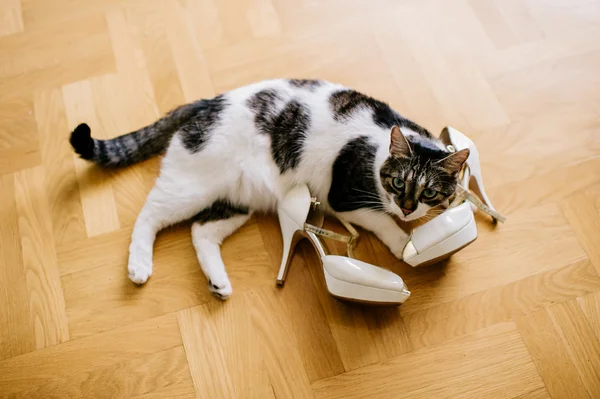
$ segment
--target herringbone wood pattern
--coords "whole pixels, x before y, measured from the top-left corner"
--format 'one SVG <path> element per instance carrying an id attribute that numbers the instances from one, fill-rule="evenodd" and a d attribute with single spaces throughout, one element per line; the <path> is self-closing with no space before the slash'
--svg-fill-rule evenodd
<path id="1" fill-rule="evenodd" d="M 0 397 L 291 398 L 600 398 L 600 0 L 178 0 L 0 0 Z M 188 223 L 161 233 L 157 243 L 154 275 L 144 287 L 136 287 L 126 278 L 126 259 L 132 225 L 158 170 L 159 159 L 126 170 L 109 172 L 95 169 L 73 156 L 66 137 L 78 122 L 87 121 L 99 137 L 112 137 L 147 124 L 174 106 L 261 79 L 274 77 L 323 78 L 343 83 L 376 96 L 435 132 L 449 123 L 471 136 L 479 147 L 489 194 L 509 221 L 495 228 L 479 216 L 480 239 L 442 264 L 416 270 L 398 261 L 374 238 L 363 239 L 357 254 L 366 260 L 389 267 L 405 279 L 413 295 L 402 308 L 367 308 L 338 301 L 327 295 L 317 261 L 308 244 L 301 245 L 284 290 L 274 287 L 282 244 L 275 217 L 258 216 L 225 242 L 223 249 L 235 295 L 226 304 L 210 296 L 193 252 Z"/>

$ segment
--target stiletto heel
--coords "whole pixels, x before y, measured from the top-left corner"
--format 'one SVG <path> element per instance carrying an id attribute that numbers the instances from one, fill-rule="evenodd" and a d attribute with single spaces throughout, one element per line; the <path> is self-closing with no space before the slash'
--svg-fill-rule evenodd
<path id="1" fill-rule="evenodd" d="M 279 204 L 278 211 L 284 246 L 282 260 L 277 280 L 279 285 L 283 285 L 289 269 L 296 244 L 303 238 L 307 238 L 311 243 L 319 257 L 324 274 L 326 286 L 330 294 L 341 299 L 373 304 L 400 305 L 411 295 L 401 277 L 388 270 L 352 258 L 352 248 L 358 238 L 358 233 L 348 222 L 340 220 L 352 235 L 346 236 L 321 228 L 324 218 L 324 214 L 318 210 L 318 201 L 311 197 L 307 186 L 300 185 L 290 190 Z M 320 237 L 328 238 L 347 243 L 349 257 L 330 255 L 321 241 Z"/>
<path id="2" fill-rule="evenodd" d="M 496 221 L 504 222 L 505 218 L 495 210 L 485 191 L 483 184 L 478 150 L 470 139 L 452 127 L 445 127 L 440 136 L 450 152 L 459 151 L 468 147 L 470 153 L 460 177 L 455 196 L 447 210 L 430 221 L 414 229 L 408 242 L 403 251 L 403 261 L 414 267 L 435 263 L 450 256 L 475 241 L 478 234 L 471 204 L 488 214 Z M 475 181 L 474 188 L 477 195 L 472 194 L 469 190 L 471 181 Z"/>
<path id="3" fill-rule="evenodd" d="M 480 199 L 467 195 L 468 199 L 472 201 L 476 206 L 489 215 L 496 221 L 504 222 L 506 219 L 497 212 L 487 194 L 484 187 L 481 169 L 479 152 L 472 140 L 458 130 L 449 126 L 444 128 L 440 136 L 441 140 L 445 143 L 450 151 L 457 151 L 461 149 L 468 148 L 470 153 L 466 163 L 462 181 L 462 186 L 458 189 L 468 190 L 472 188 L 475 193 Z M 471 185 L 472 181 L 476 184 Z"/>
<path id="4" fill-rule="evenodd" d="M 294 252 L 296 246 L 304 237 L 301 231 L 296 231 L 292 233 L 292 237 L 284 240 L 284 250 L 282 258 L 282 264 L 281 264 L 277 278 L 277 285 L 284 285 Z"/>
<path id="5" fill-rule="evenodd" d="M 276 282 L 280 285 L 284 284 L 294 251 L 297 244 L 303 237 L 303 225 L 307 217 L 310 210 L 310 194 L 307 186 L 296 186 L 285 196 L 279 205 L 278 210 L 278 215 L 283 241 L 283 250 L 282 261 Z M 308 197 L 308 207 L 306 200 Z"/>
<path id="6" fill-rule="evenodd" d="M 481 175 L 476 175 L 478 174 L 473 173 L 471 179 L 475 183 L 472 188 L 476 195 L 480 197 L 484 204 L 489 207 L 490 211 L 497 212 L 493 206 L 485 190 L 482 180 Z M 499 219 L 492 214 L 492 218 L 496 221 Z"/>

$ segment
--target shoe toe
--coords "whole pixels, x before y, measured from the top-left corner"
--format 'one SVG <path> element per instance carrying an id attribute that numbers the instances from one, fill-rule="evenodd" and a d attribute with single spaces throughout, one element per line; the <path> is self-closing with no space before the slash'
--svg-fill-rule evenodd
<path id="1" fill-rule="evenodd" d="M 406 260 L 410 259 L 418 254 L 418 253 L 412 242 L 413 241 L 409 241 L 404 249 L 402 260 Z"/>
<path id="2" fill-rule="evenodd" d="M 332 255 L 324 256 L 323 263 L 328 273 L 336 279 L 355 284 L 377 288 L 396 291 L 402 291 L 406 289 L 404 282 L 400 276 L 386 269 L 355 259 L 342 256 Z"/>

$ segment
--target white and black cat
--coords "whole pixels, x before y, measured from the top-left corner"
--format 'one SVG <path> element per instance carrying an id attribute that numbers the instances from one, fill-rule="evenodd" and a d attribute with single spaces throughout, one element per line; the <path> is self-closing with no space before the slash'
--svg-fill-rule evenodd
<path id="1" fill-rule="evenodd" d="M 82 123 L 72 133 L 70 143 L 81 157 L 105 167 L 125 167 L 166 151 L 159 176 L 135 224 L 130 247 L 128 269 L 130 280 L 141 285 L 152 275 L 153 244 L 158 231 L 171 224 L 193 218 L 192 237 L 201 267 L 209 283 L 209 290 L 224 299 L 231 295 L 232 289 L 220 253 L 220 243 L 247 221 L 254 211 L 274 211 L 280 198 L 295 184 L 304 182 L 329 212 L 373 232 L 397 257 L 401 256 L 408 235 L 395 223 L 392 214 L 403 220 L 413 220 L 424 216 L 430 208 L 445 203 L 455 192 L 458 173 L 468 156 L 468 150 L 451 153 L 425 129 L 401 116 L 384 103 L 345 87 L 325 81 L 280 79 L 264 81 L 236 89 L 211 99 L 201 100 L 179 107 L 152 125 L 110 140 L 92 140 L 88 125 Z"/>

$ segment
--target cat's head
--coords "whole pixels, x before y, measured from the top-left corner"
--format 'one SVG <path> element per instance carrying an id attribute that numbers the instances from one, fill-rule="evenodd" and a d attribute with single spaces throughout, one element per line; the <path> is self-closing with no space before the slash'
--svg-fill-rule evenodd
<path id="1" fill-rule="evenodd" d="M 394 126 L 391 131 L 391 139 L 388 157 L 380 168 L 380 175 L 381 183 L 387 194 L 389 203 L 383 202 L 387 209 L 398 216 L 401 220 L 410 221 L 418 219 L 426 215 L 430 209 L 443 203 L 455 193 L 458 180 L 458 174 L 469 155 L 469 150 L 465 149 L 453 153 L 443 150 L 435 142 L 420 135 L 405 133 L 398 127 Z"/>

